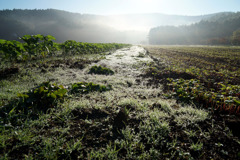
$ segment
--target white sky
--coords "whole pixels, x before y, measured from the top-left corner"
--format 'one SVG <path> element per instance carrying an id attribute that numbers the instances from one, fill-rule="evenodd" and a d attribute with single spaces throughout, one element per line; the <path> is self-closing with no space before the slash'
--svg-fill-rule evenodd
<path id="1" fill-rule="evenodd" d="M 15 8 L 18 9 L 46 9 L 50 8 L 64 10 L 72 12 L 85 13 L 92 14 L 109 15 L 116 14 L 139 13 L 161 13 L 179 15 L 200 15 L 228 11 L 234 11 L 232 12 L 240 11 L 240 0 L 0 0 L 0 9 L 11 9 Z"/>

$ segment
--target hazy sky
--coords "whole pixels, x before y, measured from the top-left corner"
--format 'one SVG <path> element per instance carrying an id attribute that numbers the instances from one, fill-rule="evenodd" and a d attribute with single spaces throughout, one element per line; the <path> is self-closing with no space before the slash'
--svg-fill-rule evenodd
<path id="1" fill-rule="evenodd" d="M 159 13 L 183 15 L 200 15 L 219 12 L 227 11 L 231 11 L 235 12 L 240 11 L 240 0 L 0 0 L 0 9 L 15 9 L 13 8 L 20 9 L 46 9 L 50 8 L 64 10 L 72 12 L 84 13 L 93 14 L 108 15 L 115 14 L 138 13 Z"/>

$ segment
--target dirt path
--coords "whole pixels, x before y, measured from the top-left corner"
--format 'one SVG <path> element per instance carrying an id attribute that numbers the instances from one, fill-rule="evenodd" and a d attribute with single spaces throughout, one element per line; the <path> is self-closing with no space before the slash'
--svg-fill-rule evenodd
<path id="1" fill-rule="evenodd" d="M 146 66 L 146 64 L 151 62 L 153 61 L 147 54 L 146 56 L 146 51 L 144 48 L 137 46 L 131 46 L 133 47 L 121 49 L 116 51 L 110 55 L 108 55 L 107 54 L 106 59 L 102 60 L 96 64 L 99 65 L 107 66 L 109 67 L 116 71 L 117 73 L 118 74 L 126 76 L 136 76 L 136 75 L 141 73 L 141 69 Z"/>
<path id="2" fill-rule="evenodd" d="M 70 68 L 61 69 L 56 72 L 51 76 L 57 80 L 59 84 L 70 85 L 77 82 L 92 82 L 96 84 L 111 85 L 114 87 L 110 94 L 115 98 L 120 99 L 123 97 L 132 98 L 138 98 L 142 97 L 149 98 L 156 97 L 162 92 L 160 88 L 152 87 L 146 85 L 148 79 L 144 79 L 140 76 L 148 66 L 149 62 L 150 63 L 154 61 L 145 53 L 147 53 L 145 49 L 139 46 L 131 46 L 131 47 L 120 49 L 114 52 L 109 55 L 105 55 L 104 58 L 96 63 L 92 63 L 84 69 Z M 114 75 L 109 75 L 89 74 L 89 69 L 95 65 L 100 65 L 111 69 L 114 71 Z M 122 94 L 122 96 L 118 95 Z M 108 94 L 109 92 L 105 93 Z M 104 95 L 105 94 L 99 94 Z"/>
<path id="3" fill-rule="evenodd" d="M 116 104 L 124 99 L 130 99 L 147 100 L 151 102 L 159 100 L 159 95 L 163 93 L 160 87 L 152 86 L 148 86 L 148 79 L 144 78 L 139 75 L 143 74 L 149 63 L 154 61 L 145 53 L 147 53 L 145 49 L 139 46 L 130 46 L 132 47 L 120 49 L 109 55 L 106 55 L 104 59 L 96 63 L 93 63 L 84 69 L 71 71 L 75 73 L 74 79 L 68 79 L 70 83 L 83 81 L 88 82 L 92 82 L 97 84 L 112 85 L 113 90 L 106 93 L 102 93 L 99 95 L 104 96 L 111 97 L 112 101 L 110 102 L 116 101 Z M 108 75 L 88 74 L 90 68 L 95 65 L 100 65 L 111 69 L 114 71 L 114 75 Z"/>

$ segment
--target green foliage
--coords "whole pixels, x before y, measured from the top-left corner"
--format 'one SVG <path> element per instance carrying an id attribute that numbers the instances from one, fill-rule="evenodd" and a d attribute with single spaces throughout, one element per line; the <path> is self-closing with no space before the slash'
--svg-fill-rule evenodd
<path id="1" fill-rule="evenodd" d="M 92 66 L 89 72 L 91 74 L 98 74 L 109 75 L 113 75 L 114 73 L 115 72 L 110 69 L 105 67 L 99 66 L 94 65 L 96 66 Z"/>
<path id="2" fill-rule="evenodd" d="M 78 93 L 79 93 L 83 94 L 96 91 L 101 92 L 107 91 L 112 89 L 113 88 L 109 85 L 107 86 L 103 85 L 95 84 L 91 82 L 90 83 L 82 82 L 72 84 L 71 89 L 69 90 L 65 87 L 61 85 L 53 84 L 49 82 L 44 82 L 44 83 L 26 93 L 19 93 L 17 94 L 17 98 L 5 106 L 0 107 L 0 123 L 6 124 L 10 123 L 13 125 L 17 125 L 23 122 L 20 122 L 28 117 L 30 117 L 37 118 L 41 112 L 46 113 L 48 109 L 53 108 L 55 108 L 59 102 L 63 103 L 67 96 L 68 91 L 69 92 L 73 94 Z"/>
<path id="3" fill-rule="evenodd" d="M 26 93 L 18 93 L 17 98 L 8 104 L 8 105 L 4 106 L 0 109 L 0 113 L 2 120 L 3 124 L 11 123 L 15 125 L 20 124 L 22 119 L 23 120 L 27 118 L 28 117 L 38 117 L 38 114 L 42 112 L 46 112 L 47 110 L 56 106 L 58 102 L 63 102 L 67 94 L 67 89 L 63 86 L 62 85 L 50 84 L 50 82 L 44 82 L 39 86 L 34 89 L 33 89 Z"/>
<path id="4" fill-rule="evenodd" d="M 91 82 L 90 83 L 84 82 L 77 82 L 79 83 L 74 83 L 72 86 L 71 93 L 87 93 L 95 91 L 102 92 L 107 91 L 112 89 L 113 88 L 109 85 L 107 86 L 103 85 L 95 84 Z"/>
<path id="5" fill-rule="evenodd" d="M 30 56 L 39 56 L 41 55 L 43 57 L 50 53 L 52 50 L 54 45 L 53 40 L 56 40 L 55 37 L 54 37 L 50 35 L 44 36 L 39 34 L 37 35 L 25 35 L 22 37 L 19 38 L 25 42 L 24 46 Z"/>
<path id="6" fill-rule="evenodd" d="M 222 110 L 229 110 L 229 111 L 234 113 L 238 111 L 239 102 L 239 98 L 236 96 L 238 95 L 240 91 L 240 87 L 239 85 L 235 85 L 227 84 L 226 86 L 221 83 L 217 83 L 218 87 L 215 92 L 211 91 L 207 91 L 209 90 L 198 80 L 191 79 L 191 80 L 178 79 L 174 80 L 175 79 L 169 79 L 170 84 L 169 85 L 173 92 L 170 94 L 179 100 L 179 101 L 188 103 L 192 101 L 198 102 L 200 104 L 206 106 L 212 107 L 219 108 Z M 229 107 L 225 106 L 228 105 Z"/>
<path id="7" fill-rule="evenodd" d="M 63 50 L 63 54 L 69 54 L 73 55 L 80 54 L 98 54 L 113 50 L 114 50 L 129 46 L 128 44 L 124 44 L 110 43 L 106 44 L 100 43 L 91 43 L 77 42 L 73 40 L 67 40 L 62 44 L 60 45 Z"/>
<path id="8" fill-rule="evenodd" d="M 77 52 L 78 50 L 78 45 L 76 41 L 72 40 L 68 40 L 66 41 L 62 44 L 61 45 L 62 50 L 63 48 L 63 53 L 66 54 L 73 54 Z"/>
<path id="9" fill-rule="evenodd" d="M 18 37 L 26 43 L 22 43 L 18 41 L 14 41 L 0 40 L 0 54 L 4 54 L 3 58 L 7 60 L 14 61 L 25 61 L 32 58 L 40 57 L 44 57 L 49 54 L 57 50 L 57 45 L 51 40 L 55 40 L 55 38 L 54 37 L 49 35 L 45 36 L 39 34 L 37 35 L 25 35 L 22 37 Z"/>
<path id="10" fill-rule="evenodd" d="M 54 107 L 58 102 L 63 102 L 65 97 L 67 93 L 67 89 L 63 86 L 62 85 L 50 84 L 50 82 L 44 82 L 38 87 L 25 94 L 18 94 L 20 104 L 18 105 L 19 109 L 24 109 L 22 108 L 29 109 L 33 108 L 39 110 L 46 112 L 44 111 L 46 111 L 50 108 Z"/>
<path id="11" fill-rule="evenodd" d="M 164 96 L 169 98 L 174 97 L 180 102 L 189 103 L 194 103 L 199 106 L 208 107 L 213 111 L 220 111 L 238 114 L 240 113 L 240 79 L 239 75 L 240 73 L 239 66 L 240 62 L 239 53 L 239 48 L 225 47 L 163 47 L 159 53 L 154 55 L 166 62 L 169 65 L 162 70 L 150 67 L 146 72 L 146 76 L 151 76 L 155 79 L 160 79 L 164 81 L 165 89 L 169 93 Z M 154 50 L 152 50 L 153 54 Z"/>
<path id="12" fill-rule="evenodd" d="M 48 36 L 43 36 L 41 40 L 42 40 L 42 43 L 40 44 L 41 48 L 40 46 L 41 50 L 39 51 L 41 51 L 41 55 L 44 56 L 53 52 L 57 50 L 56 45 L 57 44 L 52 41 L 57 39 L 56 38 L 50 35 L 46 35 Z"/>
<path id="13" fill-rule="evenodd" d="M 99 43 L 91 43 L 77 42 L 73 40 L 68 40 L 61 44 L 54 43 L 53 40 L 57 40 L 53 36 L 49 35 L 46 36 L 39 34 L 35 35 L 25 35 L 21 37 L 18 38 L 24 42 L 25 43 L 23 43 L 16 41 L 9 41 L 1 39 L 0 40 L 0 58 L 7 59 L 5 60 L 10 60 L 11 62 L 16 61 L 24 61 L 39 58 L 43 58 L 47 56 L 57 55 L 56 54 L 58 50 L 59 52 L 61 48 L 62 50 L 62 54 L 65 55 L 89 54 L 98 54 L 118 49 L 129 46 L 128 44 L 123 44 L 111 43 L 107 44 Z"/>
<path id="14" fill-rule="evenodd" d="M 6 59 L 10 59 L 12 61 L 25 60 L 27 57 L 28 56 L 24 54 L 25 50 L 25 49 L 22 44 L 22 43 L 19 42 L 14 40 L 13 41 L 9 41 L 0 39 L 0 54 L 3 54 L 3 58 Z"/>

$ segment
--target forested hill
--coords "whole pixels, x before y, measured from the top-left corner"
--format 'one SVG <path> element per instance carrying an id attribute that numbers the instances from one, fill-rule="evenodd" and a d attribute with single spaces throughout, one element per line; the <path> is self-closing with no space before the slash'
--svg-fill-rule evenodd
<path id="1" fill-rule="evenodd" d="M 74 13 L 58 10 L 53 9 L 41 10 L 25 10 L 15 9 L 13 10 L 4 10 L 0 11 L 0 39 L 4 39 L 11 40 L 16 39 L 20 36 L 27 34 L 29 35 L 34 34 L 53 35 L 60 42 L 62 42 L 70 39 L 78 41 L 91 42 L 103 42 L 138 43 L 142 41 L 147 41 L 147 36 L 150 28 L 157 26 L 166 25 L 171 25 L 175 26 L 182 25 L 187 25 L 201 21 L 203 19 L 208 19 L 214 15 L 194 16 L 190 16 L 168 15 L 158 13 L 146 14 L 133 14 L 104 16 L 98 15 L 94 15 Z"/>
<path id="2" fill-rule="evenodd" d="M 169 45 L 196 44 L 219 45 L 227 45 L 231 44 L 236 45 L 240 45 L 240 12 L 235 13 L 229 12 L 216 14 L 208 18 L 204 19 L 197 23 L 189 25 L 182 25 L 177 27 L 175 26 L 162 26 L 156 27 L 151 29 L 149 33 L 149 40 L 150 44 L 165 44 Z"/>
<path id="3" fill-rule="evenodd" d="M 42 10 L 25 10 L 15 9 L 13 10 L 6 10 L 0 11 L 0 19 L 1 23 L 0 28 L 0 39 L 5 39 L 9 40 L 16 39 L 20 36 L 27 34 L 31 35 L 32 34 L 40 34 L 47 35 L 49 34 L 55 36 L 58 41 L 62 42 L 66 40 L 71 39 L 79 41 L 93 42 L 92 37 L 99 38 L 104 42 L 107 41 L 111 41 L 111 37 L 104 38 L 106 31 L 110 32 L 114 32 L 113 28 L 109 31 L 109 27 L 95 23 L 93 23 L 94 19 L 101 18 L 101 16 L 97 16 L 84 14 L 73 13 L 59 10 L 52 9 Z M 120 39 L 120 35 L 114 34 Z"/>

